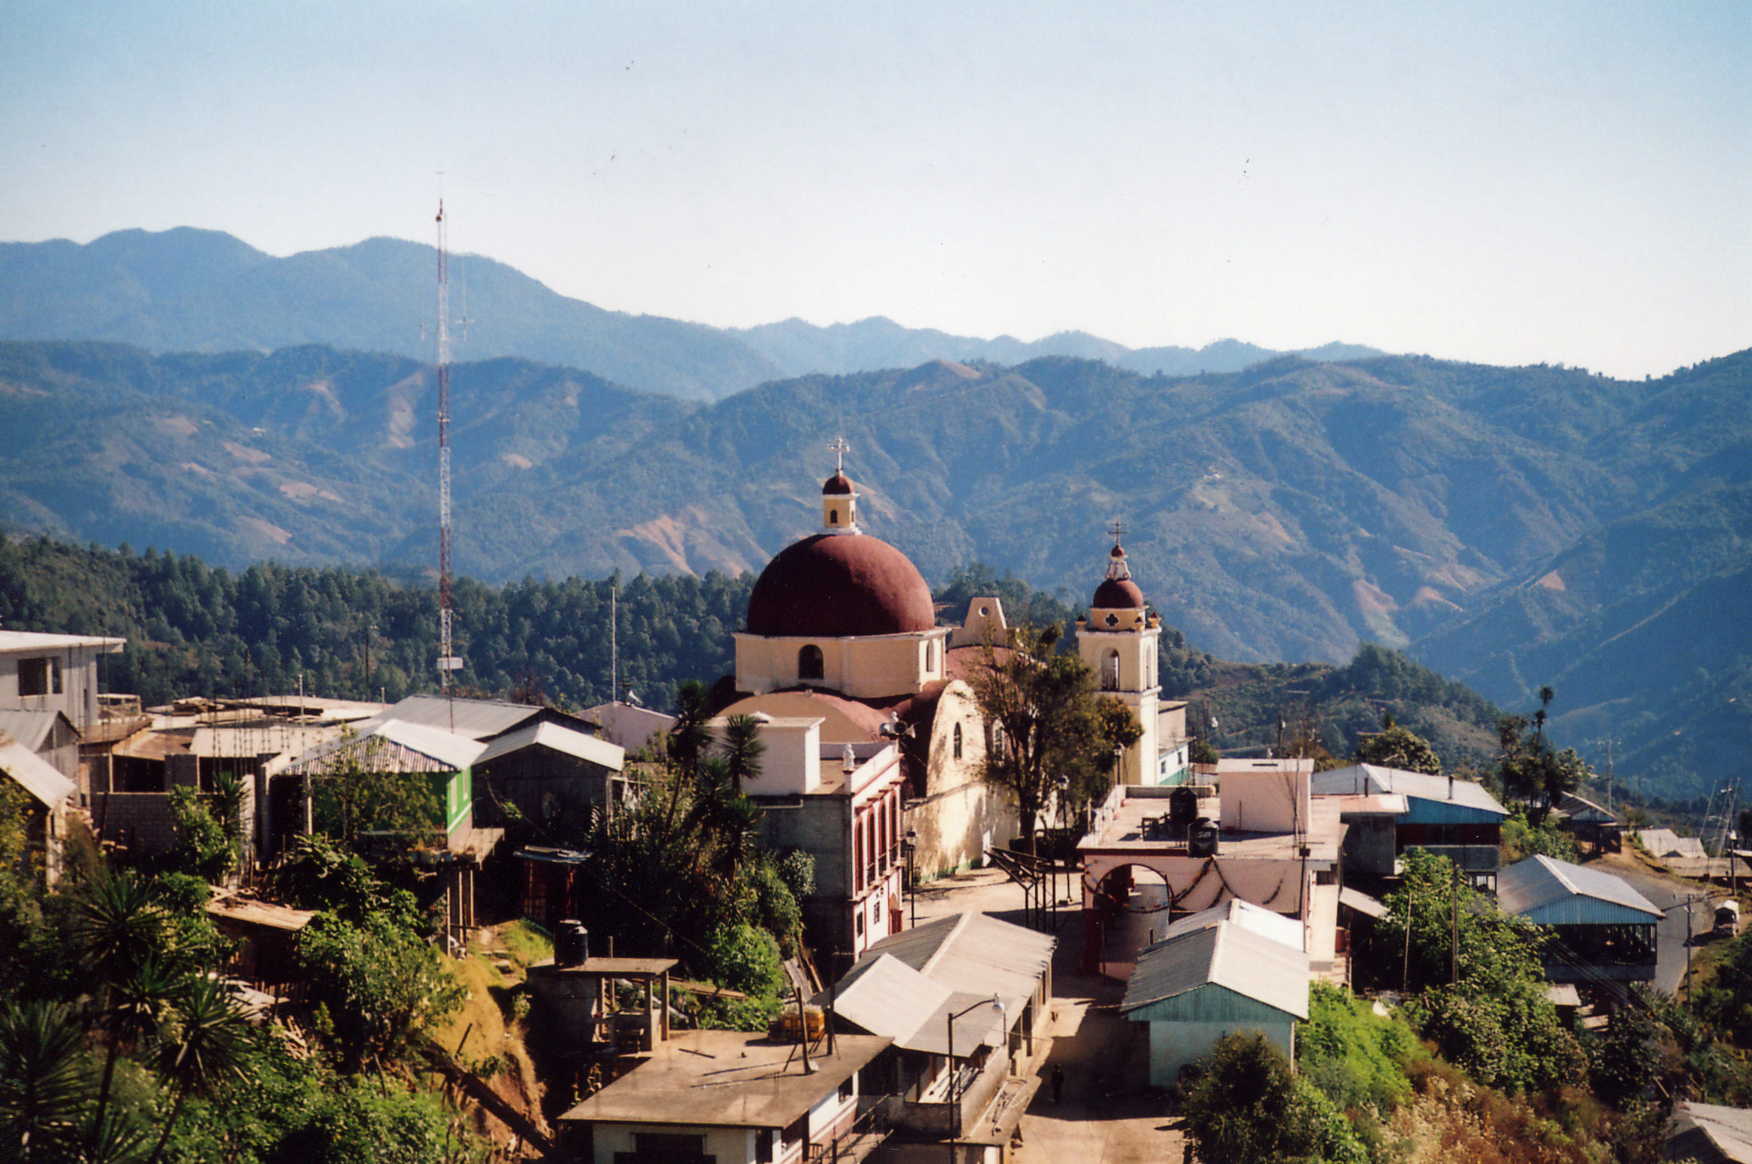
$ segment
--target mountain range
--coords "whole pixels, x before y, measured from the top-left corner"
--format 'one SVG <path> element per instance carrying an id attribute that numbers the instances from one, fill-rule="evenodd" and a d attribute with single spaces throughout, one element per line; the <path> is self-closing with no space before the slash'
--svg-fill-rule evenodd
<path id="1" fill-rule="evenodd" d="M 64 240 L 0 244 L 0 339 L 113 341 L 165 352 L 269 351 L 310 342 L 429 360 L 434 350 L 435 248 L 388 237 L 278 258 L 222 232 L 180 228 L 162 232 L 120 230 L 83 245 Z M 626 387 L 711 401 L 777 378 L 914 366 L 934 358 L 1013 364 L 1048 354 L 1096 358 L 1143 373 L 1231 372 L 1283 353 L 1232 339 L 1197 348 L 1168 346 L 1134 349 L 1081 332 L 1065 332 L 1027 343 L 1007 336 L 985 339 L 904 327 L 883 317 L 823 327 L 795 319 L 744 329 L 722 329 L 663 317 L 611 311 L 561 295 L 505 264 L 473 255 L 454 255 L 449 261 L 456 352 L 473 361 L 510 356 L 583 368 Z M 1380 354 L 1360 345 L 1330 344 L 1301 354 L 1312 359 L 1347 359 Z"/>
<path id="2" fill-rule="evenodd" d="M 1365 639 L 1403 648 L 1510 710 L 1528 710 L 1540 684 L 1557 687 L 1556 734 L 1603 762 L 1608 738 L 1617 770 L 1669 796 L 1718 780 L 1711 758 L 1744 746 L 1752 697 L 1752 409 L 1752 351 L 1641 382 L 1555 367 L 1500 368 L 1402 356 L 1324 363 L 1284 357 L 1232 373 L 1148 376 L 1089 359 L 1047 356 L 1013 366 L 934 360 L 911 368 L 777 380 L 709 404 L 627 389 L 593 373 L 511 358 L 459 365 L 454 372 L 458 570 L 490 581 L 578 573 L 756 571 L 780 546 L 815 527 L 830 438 L 846 435 L 867 530 L 902 547 L 931 579 L 977 559 L 1083 603 L 1105 565 L 1105 524 L 1121 517 L 1137 581 L 1167 621 L 1203 649 L 1229 658 L 1346 660 Z M 135 347 L 91 343 L 3 343 L 0 358 L 0 523 L 70 539 L 176 548 L 234 567 L 266 556 L 294 563 L 362 562 L 422 573 L 436 557 L 432 370 L 415 359 L 309 345 L 273 352 L 155 355 Z"/>

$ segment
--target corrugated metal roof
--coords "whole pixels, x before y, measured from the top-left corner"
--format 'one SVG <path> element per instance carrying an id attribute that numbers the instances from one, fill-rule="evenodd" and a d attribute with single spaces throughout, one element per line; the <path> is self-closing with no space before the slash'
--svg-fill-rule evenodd
<path id="1" fill-rule="evenodd" d="M 188 745 L 188 753 L 198 756 L 216 758 L 304 753 L 340 736 L 343 729 L 339 724 L 309 725 L 273 722 L 246 726 L 197 727 Z"/>
<path id="2" fill-rule="evenodd" d="M 303 929 L 315 915 L 314 911 L 303 910 L 283 905 L 240 896 L 214 896 L 205 904 L 207 914 L 243 923 L 257 925 L 288 932 L 297 932 Z"/>
<path id="3" fill-rule="evenodd" d="M 50 810 L 55 809 L 76 792 L 76 785 L 33 751 L 7 736 L 0 736 L 0 769 Z"/>
<path id="4" fill-rule="evenodd" d="M 290 766 L 301 769 L 320 764 L 346 750 L 368 747 L 372 739 L 382 739 L 431 762 L 408 767 L 400 757 L 381 770 L 458 771 L 474 763 L 486 746 L 478 741 L 433 728 L 392 719 L 376 725 L 363 734 L 344 737 L 320 746 L 297 757 Z M 379 757 L 381 764 L 388 757 Z"/>
<path id="5" fill-rule="evenodd" d="M 80 647 L 93 647 L 103 649 L 108 653 L 119 651 L 125 646 L 126 638 L 55 634 L 43 632 L 12 631 L 0 630 L 0 653 L 18 653 L 31 651 L 58 650 Z"/>
<path id="6" fill-rule="evenodd" d="M 1365 764 L 1357 765 L 1315 773 L 1313 777 L 1313 790 L 1319 794 L 1399 794 L 1414 798 L 1454 804 L 1507 817 L 1507 810 L 1479 782 Z"/>
<path id="7" fill-rule="evenodd" d="M 522 726 L 495 739 L 481 752 L 476 762 L 483 763 L 532 746 L 544 747 L 617 771 L 623 770 L 625 750 L 615 744 L 551 722 L 542 722 Z"/>
<path id="8" fill-rule="evenodd" d="M 1638 833 L 1638 841 L 1651 854 L 1658 857 L 1667 856 L 1702 858 L 1707 855 L 1700 838 L 1678 836 L 1671 828 L 1642 829 Z"/>
<path id="9" fill-rule="evenodd" d="M 953 992 L 927 978 L 892 955 L 882 954 L 861 961 L 836 984 L 835 991 L 818 994 L 814 1002 L 824 1006 L 830 998 L 837 1014 L 871 1034 L 888 1036 L 904 1048 L 941 1054 L 946 1052 L 943 1024 L 931 1022 L 953 998 Z M 971 1051 L 975 1045 L 970 1034 L 963 1041 L 963 1052 Z"/>
<path id="10" fill-rule="evenodd" d="M 1752 1164 L 1752 1110 L 1686 1101 L 1676 1104 L 1669 1130 L 1669 1141 L 1692 1130 L 1699 1133 L 1727 1160 L 1742 1164 Z"/>
<path id="11" fill-rule="evenodd" d="M 0 734 L 7 735 L 20 744 L 34 752 L 42 751 L 58 719 L 65 719 L 64 713 L 54 710 L 0 709 Z M 68 719 L 68 727 L 73 728 L 72 722 Z M 77 729 L 73 727 L 74 735 L 78 735 Z"/>
<path id="12" fill-rule="evenodd" d="M 911 970 L 934 990 L 946 990 L 951 996 L 946 1002 L 936 1003 L 922 1025 L 905 1036 L 923 1048 L 942 1053 L 947 1014 L 996 995 L 1005 1004 L 1006 1014 L 1000 1017 L 993 1008 L 977 1010 L 957 1022 L 957 1042 L 978 1040 L 993 1047 L 1003 1040 L 1006 1030 L 1017 1022 L 1049 965 L 1057 939 L 980 913 L 966 912 L 932 921 L 881 940 L 863 955 L 858 965 L 886 957 Z M 894 970 L 885 970 L 881 983 L 894 976 Z"/>
<path id="13" fill-rule="evenodd" d="M 1231 922 L 1221 922 L 1157 944 L 1140 953 L 1119 1009 L 1125 1013 L 1214 984 L 1304 1020 L 1308 1017 L 1309 961 L 1305 953 Z"/>
<path id="14" fill-rule="evenodd" d="M 1368 917 L 1377 918 L 1385 916 L 1387 911 L 1383 903 L 1377 899 L 1349 886 L 1341 887 L 1339 898 L 1340 904 L 1354 909 Z"/>
<path id="15" fill-rule="evenodd" d="M 1536 855 L 1499 871 L 1497 893 L 1499 908 L 1543 924 L 1642 923 L 1658 921 L 1662 912 L 1620 877 L 1597 869 Z"/>
<path id="16" fill-rule="evenodd" d="M 483 739 L 504 733 L 544 711 L 540 707 L 504 701 L 422 695 L 414 695 L 404 698 L 370 723 L 394 720 L 440 730 L 473 739 Z"/>
<path id="17" fill-rule="evenodd" d="M 1226 922 L 1240 926 L 1299 951 L 1304 949 L 1304 930 L 1301 922 L 1239 898 L 1232 899 L 1172 922 L 1164 931 L 1159 941 L 1172 940 L 1180 935 Z"/>
<path id="18" fill-rule="evenodd" d="M 1566 793 L 1559 801 L 1556 808 L 1572 820 L 1584 823 L 1610 823 L 1616 821 L 1616 816 L 1599 803 L 1572 793 Z"/>

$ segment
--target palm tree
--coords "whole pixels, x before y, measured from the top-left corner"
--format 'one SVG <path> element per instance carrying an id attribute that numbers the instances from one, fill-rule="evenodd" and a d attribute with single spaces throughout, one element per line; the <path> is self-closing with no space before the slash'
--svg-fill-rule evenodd
<path id="1" fill-rule="evenodd" d="M 0 1146 L 0 1155 L 19 1160 L 58 1159 L 74 1153 L 80 1116 L 89 1098 L 89 1065 L 84 1052 L 83 1028 L 72 1008 L 64 1004 L 34 1000 L 0 1004 Z"/>
<path id="2" fill-rule="evenodd" d="M 75 954 L 95 980 L 99 1011 L 107 1019 L 114 1019 L 116 987 L 135 978 L 160 947 L 168 926 L 168 916 L 151 895 L 148 885 L 128 871 L 99 876 L 79 887 L 75 898 L 72 931 Z M 102 1125 L 109 1097 L 120 1034 L 113 1028 L 92 1125 L 94 1131 Z M 155 966 L 148 981 L 162 978 L 164 972 Z"/>
<path id="3" fill-rule="evenodd" d="M 184 977 L 164 964 L 155 954 L 149 953 L 129 977 L 110 986 L 108 1003 L 103 1016 L 109 1039 L 96 1107 L 91 1124 L 91 1140 L 98 1142 L 107 1127 L 105 1116 L 110 1096 L 115 1064 L 124 1043 L 133 1043 L 158 1028 L 167 1016 L 172 1001 L 183 988 Z"/>
<path id="4" fill-rule="evenodd" d="M 205 1090 L 217 1083 L 243 1074 L 249 1027 L 234 997 L 223 983 L 209 976 L 190 978 L 175 1007 L 160 1057 L 160 1070 L 172 1088 L 173 1101 L 162 1132 L 150 1158 L 155 1163 L 160 1158 L 190 1090 Z"/>
<path id="5" fill-rule="evenodd" d="M 728 775 L 737 791 L 741 791 L 746 781 L 756 779 L 760 776 L 766 745 L 760 738 L 759 722 L 752 715 L 736 715 L 726 719 L 721 751 Z"/>
<path id="6" fill-rule="evenodd" d="M 697 681 L 688 681 L 680 685 L 677 691 L 677 717 L 670 734 L 669 748 L 671 757 L 685 774 L 692 775 L 706 752 L 709 741 L 709 734 L 705 726 L 709 716 L 709 695 L 705 685 Z"/>

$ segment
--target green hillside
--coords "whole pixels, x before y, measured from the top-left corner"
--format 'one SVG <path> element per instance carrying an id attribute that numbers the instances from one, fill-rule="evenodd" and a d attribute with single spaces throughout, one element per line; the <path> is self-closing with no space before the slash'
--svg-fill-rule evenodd
<path id="1" fill-rule="evenodd" d="M 866 528 L 904 549 L 930 579 L 977 559 L 1080 602 L 1102 571 L 1105 523 L 1122 515 L 1137 581 L 1168 623 L 1222 659 L 1347 661 L 1365 641 L 1411 652 L 1506 708 L 1525 710 L 1537 685 L 1557 685 L 1565 740 L 1586 748 L 1610 735 L 1632 769 L 1677 785 L 1700 779 L 1701 758 L 1743 736 L 1744 666 L 1752 625 L 1737 606 L 1748 567 L 1746 490 L 1752 487 L 1752 354 L 1740 353 L 1652 381 L 1624 382 L 1561 367 L 1497 368 L 1402 356 L 1336 364 L 1283 359 L 1233 374 L 1149 378 L 1096 362 L 1054 357 L 1011 367 L 933 362 L 912 369 L 777 381 L 706 406 L 627 390 L 588 373 L 506 358 L 456 368 L 456 544 L 458 572 L 486 580 L 755 571 L 781 546 L 815 527 L 828 439 L 847 435 Z M 0 524 L 71 540 L 161 546 L 237 570 L 264 558 L 305 565 L 356 563 L 428 577 L 436 543 L 430 373 L 412 360 L 307 347 L 271 353 L 158 356 L 108 344 L 0 344 Z"/>

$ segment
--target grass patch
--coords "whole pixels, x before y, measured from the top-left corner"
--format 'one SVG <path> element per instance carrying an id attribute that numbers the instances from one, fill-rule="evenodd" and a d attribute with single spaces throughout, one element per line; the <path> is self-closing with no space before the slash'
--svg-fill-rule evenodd
<path id="1" fill-rule="evenodd" d="M 500 942 L 513 959 L 525 968 L 552 959 L 554 955 L 554 945 L 552 939 L 542 927 L 526 920 L 518 920 L 499 927 L 498 934 Z"/>

